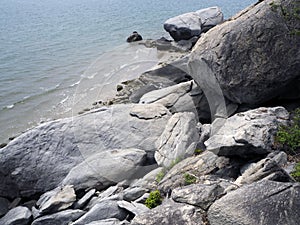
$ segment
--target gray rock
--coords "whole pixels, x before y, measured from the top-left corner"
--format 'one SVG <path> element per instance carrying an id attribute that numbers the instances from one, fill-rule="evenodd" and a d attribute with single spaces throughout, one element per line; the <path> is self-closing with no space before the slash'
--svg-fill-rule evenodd
<path id="1" fill-rule="evenodd" d="M 191 13 L 187 13 L 168 19 L 164 24 L 164 28 L 170 35 L 175 41 L 186 40 L 190 39 L 194 36 L 199 36 L 201 33 L 201 20 L 199 16 L 194 12 L 189 12 Z"/>
<path id="2" fill-rule="evenodd" d="M 18 207 L 11 209 L 6 215 L 1 218 L 0 219 L 0 224 L 3 225 L 28 225 L 31 219 L 31 215 L 32 215 L 29 209 L 25 207 L 19 206 Z"/>
<path id="3" fill-rule="evenodd" d="M 81 199 L 80 199 L 74 204 L 74 208 L 77 209 L 82 209 L 90 200 L 95 193 L 97 191 L 94 189 L 89 190 Z"/>
<path id="4" fill-rule="evenodd" d="M 282 107 L 266 108 L 260 108 L 237 114 L 227 119 L 225 122 L 214 135 L 209 138 L 205 143 L 207 150 L 211 151 L 220 156 L 230 156 L 251 157 L 254 155 L 261 155 L 272 151 L 274 144 L 274 138 L 279 126 L 287 123 L 289 116 L 288 112 Z"/>
<path id="5" fill-rule="evenodd" d="M 134 188 L 128 187 L 130 188 L 125 189 L 123 193 L 123 199 L 127 201 L 133 201 L 137 199 L 147 192 L 147 189 L 140 187 L 132 187 Z"/>
<path id="6" fill-rule="evenodd" d="M 140 103 L 147 103 L 145 104 L 154 103 L 158 103 L 163 105 L 168 108 L 170 112 L 174 113 L 179 112 L 192 112 L 196 115 L 201 119 L 210 119 L 210 113 L 208 109 L 209 107 L 207 100 L 203 92 L 197 85 L 194 81 L 188 81 L 182 83 L 173 85 L 168 87 L 152 91 L 147 93 L 140 98 Z"/>
<path id="7" fill-rule="evenodd" d="M 270 179 L 270 178 L 274 179 L 275 177 L 270 177 L 268 176 L 275 173 L 281 176 L 275 178 L 279 180 L 275 180 L 276 181 L 278 181 L 291 182 L 292 180 L 288 174 L 281 168 L 287 161 L 287 157 L 285 153 L 284 152 L 280 152 L 279 154 L 273 155 L 270 154 L 267 158 L 263 159 L 256 163 L 252 163 L 235 182 L 235 184 L 239 185 L 248 184 L 258 181 L 264 178 Z"/>
<path id="8" fill-rule="evenodd" d="M 205 224 L 202 219 L 203 214 L 204 215 L 203 211 L 193 206 L 180 203 L 176 203 L 170 200 L 168 200 L 161 205 L 149 211 L 142 214 L 138 215 L 132 220 L 131 225 L 145 225 L 154 224 L 167 225 L 171 224 L 182 225 L 203 225 Z"/>
<path id="9" fill-rule="evenodd" d="M 166 167 L 170 166 L 172 162 L 180 158 L 182 159 L 192 155 L 194 152 L 197 143 L 199 139 L 199 134 L 196 128 L 197 122 L 195 118 L 195 114 L 187 112 L 185 113 L 177 113 L 172 116 L 168 122 L 164 131 L 156 143 L 158 149 L 155 153 L 155 158 L 158 164 L 158 165 L 162 165 Z"/>
<path id="10" fill-rule="evenodd" d="M 241 225 L 256 224 L 272 225 L 277 224 L 284 224 L 295 225 L 299 224 L 300 212 L 299 213 L 300 201 L 300 187 L 299 183 L 285 183 L 265 180 L 244 186 L 236 190 L 229 193 L 220 199 L 213 203 L 208 212 L 208 218 L 211 225 L 230 225 L 237 224 Z"/>
<path id="11" fill-rule="evenodd" d="M 129 186 L 134 187 L 139 187 L 145 189 L 147 189 L 149 191 L 156 189 L 157 183 L 156 179 L 158 174 L 162 172 L 164 168 L 160 167 L 153 170 L 147 174 L 142 178 L 135 181 Z"/>
<path id="12" fill-rule="evenodd" d="M 123 225 L 128 224 L 130 223 L 126 221 L 122 221 L 122 222 L 119 220 L 114 218 L 110 218 L 110 219 L 101 220 L 92 222 L 85 225 Z"/>
<path id="13" fill-rule="evenodd" d="M 9 210 L 10 201 L 5 198 L 0 197 L 0 217 L 6 214 Z"/>
<path id="14" fill-rule="evenodd" d="M 215 86 L 209 86 L 212 80 L 216 80 L 219 88 L 226 97 L 233 102 L 238 103 L 258 104 L 269 100 L 281 94 L 289 84 L 295 81 L 299 78 L 300 56 L 300 40 L 297 35 L 293 35 L 290 33 L 299 29 L 299 22 L 296 16 L 291 16 L 295 8 L 295 0 L 280 1 L 278 0 L 265 0 L 248 8 L 240 13 L 236 16 L 220 25 L 213 28 L 199 39 L 192 53 L 189 63 L 190 73 L 195 80 L 204 91 L 206 95 L 219 95 Z M 282 13 L 281 8 L 285 10 L 286 14 Z M 284 61 L 282 55 L 286 56 Z"/>
<path id="15" fill-rule="evenodd" d="M 134 201 L 134 202 L 139 203 L 140 203 L 144 204 L 147 199 L 149 198 L 150 194 L 149 193 L 145 193 L 144 195 Z"/>
<path id="16" fill-rule="evenodd" d="M 225 194 L 225 189 L 232 185 L 228 182 L 222 181 L 226 184 L 220 184 L 220 182 L 213 182 L 209 184 L 192 184 L 184 187 L 180 187 L 173 190 L 171 195 L 173 200 L 177 202 L 190 204 L 191 205 L 197 206 L 203 209 L 203 210 L 207 210 L 214 201 L 220 197 Z"/>
<path id="17" fill-rule="evenodd" d="M 219 24 L 223 22 L 224 18 L 223 17 L 223 13 L 222 13 L 220 8 L 216 6 L 212 7 L 211 7 L 199 10 L 195 12 L 201 19 L 202 27 L 203 28 L 210 28 Z"/>
<path id="18" fill-rule="evenodd" d="M 151 210 L 143 204 L 138 203 L 134 202 L 130 202 L 132 203 L 125 201 L 119 201 L 117 202 L 119 207 L 124 209 L 134 214 L 134 215 L 138 215 L 148 211 Z"/>
<path id="19" fill-rule="evenodd" d="M 184 179 L 184 173 L 190 173 L 198 177 L 210 174 L 228 166 L 229 160 L 223 157 L 217 157 L 214 153 L 207 151 L 197 156 L 190 157 L 181 161 L 177 164 L 167 173 L 159 184 L 159 189 L 166 192 L 170 190 L 184 185 L 185 184 Z"/>
<path id="20" fill-rule="evenodd" d="M 129 104 L 127 105 L 117 105 L 106 108 L 106 107 L 75 117 L 45 123 L 29 131 L 10 142 L 5 148 L 0 149 L 0 181 L 2 185 L 0 187 L 0 196 L 6 196 L 12 198 L 16 196 L 31 196 L 35 194 L 40 194 L 57 187 L 70 171 L 74 167 L 92 155 L 110 149 L 123 149 L 135 147 L 148 151 L 150 153 L 155 150 L 154 142 L 161 134 L 170 116 L 161 114 L 162 107 L 152 107 L 152 115 L 155 115 L 155 109 L 157 109 L 157 115 L 162 115 L 152 119 L 142 119 L 138 117 L 130 115 L 135 105 Z M 144 108 L 148 112 L 149 105 L 139 105 L 140 111 Z"/>
<path id="21" fill-rule="evenodd" d="M 166 115 L 169 115 L 169 112 L 167 108 L 160 104 L 152 104 L 150 105 L 136 105 L 131 109 L 130 114 L 131 116 L 135 116 L 139 118 L 140 119 L 151 119 L 160 118 Z"/>
<path id="22" fill-rule="evenodd" d="M 195 36 L 200 36 L 202 29 L 202 27 L 205 32 L 212 27 L 222 22 L 223 22 L 223 14 L 220 9 L 221 8 L 215 7 L 211 7 L 192 12 L 183 14 L 169 19 L 164 23 L 164 28 L 176 42 L 182 40 L 186 40 L 190 39 Z"/>
<path id="23" fill-rule="evenodd" d="M 118 205 L 116 201 L 102 201 L 93 207 L 83 216 L 71 224 L 74 225 L 84 225 L 94 221 L 96 221 L 111 218 L 115 218 L 120 220 L 124 220 L 126 217 L 128 213 L 123 209 L 121 209 Z"/>
<path id="24" fill-rule="evenodd" d="M 30 225 L 67 225 L 71 222 L 76 220 L 80 217 L 85 213 L 85 211 L 79 210 L 74 210 L 68 209 L 70 210 L 67 210 L 59 212 L 49 215 L 43 216 L 33 221 L 34 222 Z"/>
<path id="25" fill-rule="evenodd" d="M 204 143 L 206 141 L 209 139 L 211 131 L 211 124 L 200 124 L 200 129 L 199 127 L 200 133 L 200 137 L 197 145 L 197 149 L 204 150 L 202 151 L 206 150 L 206 147 Z"/>
<path id="26" fill-rule="evenodd" d="M 53 190 L 47 192 L 43 194 L 37 202 L 36 204 L 38 207 L 39 213 L 40 215 L 45 214 L 50 214 L 69 208 L 76 201 L 76 197 L 75 192 L 72 186 L 68 185 L 66 186 L 58 187 Z"/>
<path id="27" fill-rule="evenodd" d="M 71 170 L 62 183 L 74 185 L 77 189 L 85 189 L 91 187 L 101 190 L 105 188 L 115 184 L 126 179 L 133 179 L 141 177 L 146 174 L 149 170 L 148 166 L 145 165 L 147 153 L 143 150 L 130 148 L 132 149 L 124 149 L 108 150 L 94 155 L 88 158 L 84 161 L 73 168 Z"/>

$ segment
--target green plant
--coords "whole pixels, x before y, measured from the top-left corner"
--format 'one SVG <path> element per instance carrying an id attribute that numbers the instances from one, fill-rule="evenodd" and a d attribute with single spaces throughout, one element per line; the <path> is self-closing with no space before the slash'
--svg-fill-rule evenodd
<path id="1" fill-rule="evenodd" d="M 148 198 L 146 199 L 145 204 L 147 207 L 151 209 L 156 207 L 157 206 L 161 204 L 162 200 L 162 198 L 159 190 L 155 190 L 155 191 L 150 192 L 150 194 Z"/>
<path id="2" fill-rule="evenodd" d="M 280 126 L 277 133 L 275 137 L 275 142 L 287 148 L 289 154 L 293 154 L 296 155 L 297 153 L 297 149 L 299 149 L 300 147 L 300 108 L 298 108 L 292 113 L 294 114 L 292 118 L 291 124 L 287 126 Z"/>
<path id="3" fill-rule="evenodd" d="M 166 172 L 165 168 L 163 168 L 156 176 L 156 182 L 159 183 L 163 178 L 165 176 Z"/>
<path id="4" fill-rule="evenodd" d="M 196 176 L 193 175 L 188 173 L 185 173 L 184 175 L 184 179 L 185 185 L 189 185 L 195 183 L 197 179 Z"/>
<path id="5" fill-rule="evenodd" d="M 156 180 L 158 183 L 162 180 L 166 173 L 170 170 L 177 164 L 182 160 L 179 156 L 178 158 L 177 158 L 171 162 L 169 166 L 168 167 L 164 167 L 156 176 Z"/>
<path id="6" fill-rule="evenodd" d="M 297 163 L 295 167 L 295 169 L 291 174 L 292 177 L 298 182 L 300 182 L 300 163 Z"/>
<path id="7" fill-rule="evenodd" d="M 194 154 L 197 155 L 201 154 L 203 151 L 204 150 L 199 149 L 195 149 Z"/>

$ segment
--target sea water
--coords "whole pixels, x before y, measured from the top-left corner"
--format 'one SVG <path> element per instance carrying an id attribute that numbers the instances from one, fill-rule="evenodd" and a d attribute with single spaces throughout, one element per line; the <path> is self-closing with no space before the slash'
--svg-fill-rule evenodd
<path id="1" fill-rule="evenodd" d="M 163 22 L 169 18 L 180 14 L 212 6 L 220 6 L 226 19 L 257 1 L 253 0 L 142 0 L 134 1 L 122 0 L 0 0 L 0 143 L 7 142 L 9 137 L 17 135 L 21 132 L 42 122 L 74 115 L 84 108 L 90 106 L 95 101 L 102 100 L 110 94 L 109 89 L 114 87 L 118 82 L 135 77 L 140 73 L 152 67 L 158 60 L 155 50 L 135 45 L 125 44 L 126 37 L 136 30 L 145 38 L 154 39 L 164 36 L 170 38 L 168 34 L 163 30 Z"/>

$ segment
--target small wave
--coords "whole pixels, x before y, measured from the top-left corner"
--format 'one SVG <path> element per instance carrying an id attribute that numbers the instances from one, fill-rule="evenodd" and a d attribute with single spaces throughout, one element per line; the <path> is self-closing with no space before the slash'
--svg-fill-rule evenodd
<path id="1" fill-rule="evenodd" d="M 14 108 L 15 105 L 13 104 L 11 105 L 9 105 L 5 107 L 6 109 L 10 109 Z"/>
<path id="2" fill-rule="evenodd" d="M 70 85 L 69 87 L 73 87 L 80 84 L 81 81 L 77 81 L 79 82 L 76 82 Z"/>

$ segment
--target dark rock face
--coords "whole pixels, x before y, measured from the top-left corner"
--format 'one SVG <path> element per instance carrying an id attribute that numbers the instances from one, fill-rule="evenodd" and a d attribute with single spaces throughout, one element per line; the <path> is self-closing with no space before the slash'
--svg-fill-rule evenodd
<path id="1" fill-rule="evenodd" d="M 244 186 L 235 191 L 229 193 L 220 199 L 213 203 L 208 212 L 208 218 L 211 225 L 228 225 L 237 224 L 241 225 L 256 224 L 272 225 L 277 224 L 284 224 L 295 225 L 299 224 L 300 213 L 299 209 L 300 205 L 300 187 L 299 183 L 284 183 L 264 180 L 253 184 Z"/>
<path id="2" fill-rule="evenodd" d="M 267 0 L 248 8 L 232 19 L 212 29 L 200 38 L 195 47 L 189 62 L 189 67 L 192 75 L 196 82 L 205 90 L 214 92 L 214 88 L 209 88 L 207 84 L 209 79 L 216 80 L 224 95 L 230 100 L 236 103 L 258 104 L 269 100 L 279 95 L 284 90 L 286 86 L 295 81 L 300 75 L 300 37 L 292 33 L 300 29 L 299 17 L 290 15 L 299 7 L 299 2 L 292 0 L 281 1 L 279 0 Z M 207 70 L 211 71 L 207 77 Z"/>
<path id="3" fill-rule="evenodd" d="M 127 42 L 130 42 L 128 43 L 133 42 L 134 42 L 143 40 L 142 36 L 135 31 L 127 38 Z"/>

